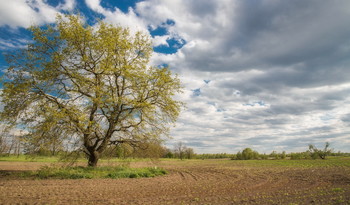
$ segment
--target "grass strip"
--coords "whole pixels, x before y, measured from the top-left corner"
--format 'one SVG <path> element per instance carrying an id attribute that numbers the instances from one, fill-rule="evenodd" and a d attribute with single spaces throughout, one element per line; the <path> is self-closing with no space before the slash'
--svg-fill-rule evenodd
<path id="1" fill-rule="evenodd" d="M 164 169 L 155 167 L 139 168 L 133 168 L 117 166 L 118 167 L 112 167 L 108 166 L 104 167 L 83 167 L 79 166 L 75 167 L 52 167 L 46 166 L 36 171 L 29 171 L 15 172 L 7 173 L 8 176 L 23 178 L 42 179 L 94 179 L 109 178 L 113 179 L 122 178 L 131 178 L 152 177 L 159 176 L 167 174 L 167 173 Z"/>
<path id="2" fill-rule="evenodd" d="M 320 159 L 314 160 L 309 159 L 305 160 L 291 160 L 287 159 L 283 160 L 234 160 L 230 163 L 236 163 L 234 164 L 241 165 L 259 167 L 276 167 L 274 166 L 291 167 L 311 168 L 324 167 L 350 167 L 350 158 L 348 157 L 329 157 L 328 159 L 324 160 Z"/>

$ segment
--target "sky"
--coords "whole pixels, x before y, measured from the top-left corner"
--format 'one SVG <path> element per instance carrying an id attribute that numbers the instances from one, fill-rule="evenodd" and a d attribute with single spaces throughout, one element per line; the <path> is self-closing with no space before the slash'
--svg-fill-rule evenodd
<path id="1" fill-rule="evenodd" d="M 261 153 L 269 153 L 273 151 L 301 152 L 308 149 L 308 144 L 314 144 L 321 149 L 327 141 L 335 151 L 350 152 L 350 1 L 346 0 L 207 0 L 79 0 L 0 0 L 0 69 L 5 71 L 7 64 L 2 54 L 22 48 L 31 40 L 30 33 L 25 29 L 32 25 L 42 25 L 55 22 L 56 13 L 81 13 L 90 25 L 96 24 L 96 18 L 120 26 L 128 27 L 133 31 L 142 31 L 151 36 L 154 48 L 151 64 L 155 66 L 168 65 L 173 72 L 178 74 L 184 86 L 184 92 L 175 97 L 186 104 L 175 126 L 171 130 L 172 138 L 165 143 L 170 147 L 181 141 L 197 153 L 235 153 L 249 147 Z"/>

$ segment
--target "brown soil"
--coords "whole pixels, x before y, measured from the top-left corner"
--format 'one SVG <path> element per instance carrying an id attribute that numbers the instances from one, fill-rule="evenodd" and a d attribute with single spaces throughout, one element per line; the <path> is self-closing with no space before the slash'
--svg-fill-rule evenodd
<path id="1" fill-rule="evenodd" d="M 163 167 L 169 171 L 169 175 L 152 178 L 126 179 L 97 179 L 65 180 L 43 180 L 15 179 L 0 175 L 0 204 L 350 204 L 350 168 L 343 167 L 335 168 L 301 168 L 279 167 L 257 167 L 240 165 L 231 161 L 215 160 L 199 160 L 197 161 L 184 161 L 137 162 L 130 165 L 134 167 L 151 166 Z M 7 170 L 38 169 L 43 163 L 34 163 L 0 162 L 0 170 L 3 174 Z"/>

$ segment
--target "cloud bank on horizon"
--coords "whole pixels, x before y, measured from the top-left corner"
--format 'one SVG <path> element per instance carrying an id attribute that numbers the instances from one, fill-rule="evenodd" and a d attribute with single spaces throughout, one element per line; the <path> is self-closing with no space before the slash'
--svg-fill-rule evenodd
<path id="1" fill-rule="evenodd" d="M 178 73 L 185 87 L 184 93 L 177 97 L 187 104 L 172 132 L 173 139 L 168 142 L 169 147 L 178 141 L 182 141 L 199 153 L 235 152 L 250 147 L 260 152 L 283 151 L 304 151 L 310 143 L 320 147 L 327 141 L 334 149 L 346 152 L 350 152 L 350 27 L 348 23 L 350 18 L 350 2 L 346 0 L 329 1 L 309 0 L 297 0 L 293 1 L 273 0 L 244 1 L 236 0 L 183 0 L 165 1 L 157 0 L 133 1 L 121 0 L 117 1 L 97 0 L 54 0 L 10 1 L 0 0 L 0 50 L 4 53 L 23 46 L 31 39 L 24 29 L 33 24 L 41 25 L 54 22 L 56 13 L 79 11 L 92 25 L 98 18 L 113 24 L 130 27 L 132 31 L 141 30 L 152 36 L 155 53 L 152 58 L 152 65 L 169 65 L 174 72 Z M 6 64 L 1 56 L 0 68 L 5 70 Z"/>

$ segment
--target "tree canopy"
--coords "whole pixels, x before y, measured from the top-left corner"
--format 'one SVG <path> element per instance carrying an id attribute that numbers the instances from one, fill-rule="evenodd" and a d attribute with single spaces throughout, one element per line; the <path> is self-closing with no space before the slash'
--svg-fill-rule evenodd
<path id="1" fill-rule="evenodd" d="M 166 67 L 161 68 L 149 66 L 149 61 L 153 51 L 151 41 L 147 35 L 140 32 L 133 34 L 126 28 L 111 25 L 101 21 L 94 26 L 86 25 L 80 16 L 73 15 L 57 16 L 57 24 L 40 27 L 34 26 L 30 28 L 33 34 L 33 40 L 26 48 L 6 56 L 9 64 L 5 77 L 2 81 L 3 89 L 0 96 L 4 107 L 0 114 L 3 122 L 26 129 L 30 138 L 45 141 L 53 137 L 63 141 L 71 146 L 78 145 L 88 156 L 90 166 L 95 166 L 102 152 L 109 146 L 121 143 L 128 143 L 133 144 L 168 135 L 170 125 L 175 122 L 179 114 L 182 104 L 174 99 L 174 95 L 182 90 L 179 79 Z"/>
<path id="2" fill-rule="evenodd" d="M 329 149 L 330 144 L 331 143 L 327 142 L 326 141 L 325 146 L 323 150 L 318 149 L 315 145 L 310 144 L 309 147 L 309 151 L 311 155 L 312 158 L 314 159 L 318 158 L 318 157 L 322 159 L 326 159 L 326 156 L 330 155 L 333 151 L 332 149 Z"/>

